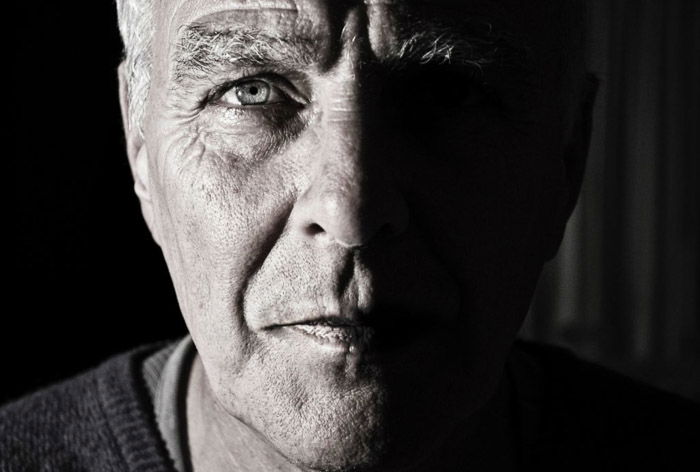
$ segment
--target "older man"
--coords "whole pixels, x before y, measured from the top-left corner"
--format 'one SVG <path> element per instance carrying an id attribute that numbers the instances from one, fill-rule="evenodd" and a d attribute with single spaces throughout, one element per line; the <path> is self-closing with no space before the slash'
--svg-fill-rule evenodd
<path id="1" fill-rule="evenodd" d="M 123 0 L 118 4 L 126 57 L 119 70 L 127 151 L 144 217 L 167 262 L 190 336 L 175 345 L 145 347 L 111 360 L 98 369 L 6 407 L 1 413 L 0 462 L 4 470 L 187 471 L 368 471 L 505 470 L 534 466 L 629 465 L 640 458 L 663 461 L 683 450 L 683 434 L 667 439 L 693 408 L 637 386 L 553 349 L 514 342 L 543 263 L 555 254 L 579 190 L 588 143 L 594 87 L 583 66 L 582 9 L 579 1 L 351 0 Z"/>

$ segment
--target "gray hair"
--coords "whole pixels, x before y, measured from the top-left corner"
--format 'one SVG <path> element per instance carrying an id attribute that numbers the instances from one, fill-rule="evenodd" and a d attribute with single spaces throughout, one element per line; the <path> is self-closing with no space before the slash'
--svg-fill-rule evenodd
<path id="1" fill-rule="evenodd" d="M 119 29 L 124 46 L 124 66 L 128 102 L 127 117 L 126 122 L 129 130 L 137 130 L 139 134 L 143 136 L 142 121 L 149 90 L 151 70 L 151 45 L 154 27 L 153 22 L 153 0 L 116 0 Z"/>

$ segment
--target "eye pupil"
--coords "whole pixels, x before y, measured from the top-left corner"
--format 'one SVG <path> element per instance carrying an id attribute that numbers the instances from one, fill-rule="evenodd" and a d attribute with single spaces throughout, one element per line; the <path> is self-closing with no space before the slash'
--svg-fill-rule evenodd
<path id="1" fill-rule="evenodd" d="M 249 94 L 254 95 L 256 95 L 258 92 L 258 88 L 254 86 L 251 86 L 249 89 Z"/>

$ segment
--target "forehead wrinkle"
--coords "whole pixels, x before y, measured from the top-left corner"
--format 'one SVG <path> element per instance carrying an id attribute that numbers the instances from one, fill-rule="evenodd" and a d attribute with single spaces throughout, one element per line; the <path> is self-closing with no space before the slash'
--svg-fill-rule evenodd
<path id="1" fill-rule="evenodd" d="M 177 43 L 177 36 L 174 42 L 169 35 L 174 33 L 179 35 L 184 25 L 193 24 L 226 11 L 249 11 L 267 8 L 283 11 L 298 12 L 296 0 L 257 0 L 253 1 L 247 0 L 224 0 L 220 1 L 202 0 L 184 0 L 178 3 L 168 0 L 161 0 L 159 11 L 165 15 L 167 26 L 165 30 L 168 37 L 166 44 L 168 48 Z M 171 54 L 169 50 L 167 58 Z"/>
<path id="2" fill-rule="evenodd" d="M 226 12 L 240 11 L 244 12 L 249 11 L 271 10 L 295 12 L 299 11 L 297 0 L 223 0 L 216 1 L 206 0 L 184 0 L 177 5 L 173 5 L 173 9 L 170 13 L 169 25 L 168 31 L 173 31 L 173 25 L 176 24 L 182 25 L 200 22 L 209 17 L 214 17 L 218 14 Z M 165 0 L 166 5 L 165 10 L 170 5 L 170 0 Z"/>

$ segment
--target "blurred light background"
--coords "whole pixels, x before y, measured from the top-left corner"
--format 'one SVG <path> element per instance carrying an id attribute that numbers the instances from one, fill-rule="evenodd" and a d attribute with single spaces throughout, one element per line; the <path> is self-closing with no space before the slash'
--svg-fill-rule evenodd
<path id="1" fill-rule="evenodd" d="M 700 183 L 700 2 L 693 0 L 592 0 L 588 11 L 589 65 L 601 82 L 594 117 L 593 137 L 582 194 L 557 258 L 546 267 L 522 333 L 525 337 L 568 346 L 583 356 L 658 386 L 700 400 L 700 196 L 697 188 Z"/>

